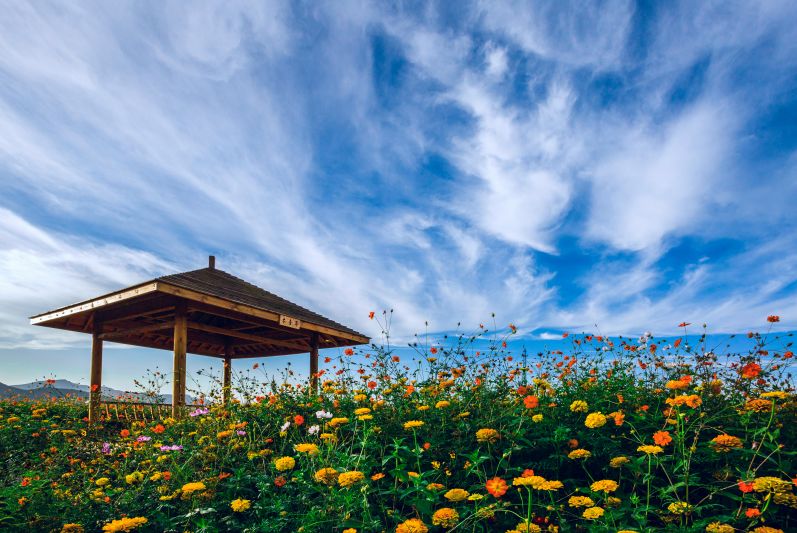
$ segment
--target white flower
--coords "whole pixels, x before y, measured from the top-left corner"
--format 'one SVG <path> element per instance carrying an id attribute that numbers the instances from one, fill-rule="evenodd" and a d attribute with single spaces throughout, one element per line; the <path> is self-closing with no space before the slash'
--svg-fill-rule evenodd
<path id="1" fill-rule="evenodd" d="M 280 433 L 283 433 L 287 431 L 291 424 L 290 422 L 285 422 L 282 426 L 280 430 Z"/>
<path id="2" fill-rule="evenodd" d="M 320 426 L 318 425 L 312 425 L 314 426 L 310 426 L 307 431 L 309 435 L 314 435 L 320 431 Z"/>
<path id="3" fill-rule="evenodd" d="M 332 413 L 324 411 L 325 410 L 320 410 L 315 413 L 315 416 L 319 419 L 325 418 L 329 419 L 333 417 Z"/>

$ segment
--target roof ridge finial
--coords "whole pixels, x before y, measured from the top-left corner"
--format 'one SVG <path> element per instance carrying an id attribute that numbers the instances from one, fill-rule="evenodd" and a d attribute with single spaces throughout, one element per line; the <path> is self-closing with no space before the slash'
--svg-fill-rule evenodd
<path id="1" fill-rule="evenodd" d="M 214 255 L 209 255 L 208 258 L 208 268 L 212 270 L 216 269 L 215 268 L 215 259 L 216 259 Z"/>

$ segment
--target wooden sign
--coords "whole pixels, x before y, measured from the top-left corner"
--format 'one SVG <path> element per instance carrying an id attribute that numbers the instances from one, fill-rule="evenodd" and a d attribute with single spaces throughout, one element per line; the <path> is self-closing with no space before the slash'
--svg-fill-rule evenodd
<path id="1" fill-rule="evenodd" d="M 295 329 L 301 329 L 301 320 L 288 316 L 284 315 L 280 315 L 279 320 L 279 325 Z"/>

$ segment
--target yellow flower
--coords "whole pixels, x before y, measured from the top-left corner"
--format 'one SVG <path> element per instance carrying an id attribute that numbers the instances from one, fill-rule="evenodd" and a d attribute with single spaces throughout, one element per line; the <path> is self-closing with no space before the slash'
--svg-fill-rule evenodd
<path id="1" fill-rule="evenodd" d="M 418 428 L 424 425 L 423 421 L 416 420 L 413 420 L 405 422 L 403 426 L 405 430 L 410 430 Z"/>
<path id="2" fill-rule="evenodd" d="M 300 443 L 295 445 L 294 446 L 294 450 L 299 453 L 306 453 L 312 455 L 316 454 L 320 451 L 317 445 L 312 443 Z"/>
<path id="3" fill-rule="evenodd" d="M 591 452 L 585 449 L 575 449 L 568 454 L 568 458 L 575 460 L 578 459 L 585 459 L 591 457 Z"/>
<path id="4" fill-rule="evenodd" d="M 314 479 L 318 482 L 326 485 L 330 485 L 334 484 L 337 480 L 339 473 L 333 468 L 323 468 L 315 472 Z"/>
<path id="5" fill-rule="evenodd" d="M 444 497 L 450 501 L 454 502 L 458 502 L 464 500 L 469 497 L 469 492 L 463 489 L 459 488 L 453 488 L 445 493 Z"/>
<path id="6" fill-rule="evenodd" d="M 665 450 L 659 446 L 651 445 L 642 445 L 637 448 L 637 450 L 649 455 L 656 455 L 661 453 Z"/>
<path id="7" fill-rule="evenodd" d="M 518 477 L 514 478 L 513 482 L 513 486 L 521 486 L 530 487 L 534 489 L 542 490 L 543 483 L 546 483 L 546 479 L 544 477 L 536 475 L 532 475 L 530 476 L 526 476 Z"/>
<path id="8" fill-rule="evenodd" d="M 250 500 L 238 498 L 238 499 L 232 501 L 230 505 L 234 512 L 243 512 L 247 510 L 251 507 L 251 502 Z"/>
<path id="9" fill-rule="evenodd" d="M 542 414 L 536 414 L 532 416 L 532 420 L 534 423 L 538 423 L 542 421 L 543 419 L 544 418 Z"/>
<path id="10" fill-rule="evenodd" d="M 618 487 L 618 483 L 612 480 L 600 480 L 591 484 L 590 489 L 596 492 L 601 491 L 605 493 L 608 493 L 616 491 Z"/>
<path id="11" fill-rule="evenodd" d="M 753 479 L 753 489 L 757 492 L 770 492 L 779 493 L 786 492 L 791 490 L 791 483 L 780 479 L 776 477 L 767 476 Z"/>
<path id="12" fill-rule="evenodd" d="M 223 439 L 231 436 L 233 432 L 232 430 L 226 430 L 217 433 L 217 438 L 219 439 Z"/>
<path id="13" fill-rule="evenodd" d="M 319 436 L 320 439 L 324 441 L 332 442 L 336 442 L 337 438 L 334 434 L 330 433 L 321 433 Z"/>
<path id="14" fill-rule="evenodd" d="M 363 473 L 359 471 L 350 471 L 348 472 L 344 472 L 339 475 L 337 481 L 340 487 L 346 488 L 351 486 L 363 480 L 365 477 Z"/>
<path id="15" fill-rule="evenodd" d="M 428 533 L 428 528 L 421 519 L 413 518 L 405 521 L 398 525 L 396 529 L 396 533 Z"/>
<path id="16" fill-rule="evenodd" d="M 354 401 L 359 402 L 365 401 L 367 398 L 368 397 L 364 394 L 358 394 L 353 397 Z"/>
<path id="17" fill-rule="evenodd" d="M 582 516 L 586 519 L 590 520 L 594 520 L 599 518 L 603 516 L 605 512 L 603 508 L 594 506 L 588 508 L 583 511 Z"/>
<path id="18" fill-rule="evenodd" d="M 581 400 L 577 400 L 572 402 L 570 406 L 570 412 L 588 412 L 588 405 L 586 401 Z"/>
<path id="19" fill-rule="evenodd" d="M 770 398 L 775 398 L 783 400 L 787 399 L 789 396 L 789 394 L 783 391 L 770 391 L 772 392 L 767 392 L 760 395 L 762 396 L 760 397 L 769 399 Z"/>
<path id="20" fill-rule="evenodd" d="M 706 526 L 705 531 L 708 533 L 733 533 L 737 530 L 733 526 L 719 522 L 713 522 Z"/>
<path id="21" fill-rule="evenodd" d="M 539 490 L 546 490 L 551 491 L 558 490 L 563 488 L 563 482 L 556 480 L 546 480 L 540 485 Z"/>
<path id="22" fill-rule="evenodd" d="M 433 526 L 434 525 L 440 526 L 446 528 L 453 528 L 459 521 L 459 513 L 454 509 L 445 507 L 447 508 L 442 508 L 434 512 L 432 519 Z"/>
<path id="23" fill-rule="evenodd" d="M 775 528 L 767 526 L 760 526 L 753 529 L 752 529 L 750 533 L 783 533 L 785 532 L 781 529 Z"/>
<path id="24" fill-rule="evenodd" d="M 592 429 L 604 426 L 607 421 L 606 416 L 599 412 L 597 412 L 588 414 L 585 421 L 585 426 Z"/>
<path id="25" fill-rule="evenodd" d="M 478 442 L 485 442 L 494 443 L 500 439 L 500 435 L 498 431 L 494 429 L 488 428 L 479 429 L 476 433 L 476 438 Z"/>
<path id="26" fill-rule="evenodd" d="M 345 424 L 349 422 L 349 419 L 345 417 L 336 417 L 331 419 L 330 419 L 328 423 L 326 424 L 330 427 L 337 427 L 337 426 Z"/>
<path id="27" fill-rule="evenodd" d="M 630 462 L 630 461 L 627 457 L 623 456 L 619 456 L 612 458 L 610 461 L 610 467 L 615 468 L 620 468 L 624 465 Z"/>
<path id="28" fill-rule="evenodd" d="M 450 402 L 445 400 L 440 400 L 442 401 L 438 401 L 435 405 L 436 408 L 440 409 L 445 408 L 450 406 Z"/>
<path id="29" fill-rule="evenodd" d="M 480 494 L 472 494 L 468 496 L 467 500 L 470 501 L 478 501 L 483 499 L 484 497 L 484 495 Z"/>
<path id="30" fill-rule="evenodd" d="M 96 485 L 101 487 L 109 484 L 110 482 L 109 478 L 105 477 L 101 477 L 103 478 L 98 478 L 95 482 Z"/>
<path id="31" fill-rule="evenodd" d="M 366 415 L 371 413 L 371 409 L 366 407 L 362 407 L 362 408 L 355 409 L 354 414 L 358 416 Z"/>
<path id="32" fill-rule="evenodd" d="M 678 515 L 686 513 L 691 507 L 688 503 L 684 502 L 673 502 L 666 507 L 670 513 Z"/>
<path id="33" fill-rule="evenodd" d="M 517 531 L 519 533 L 540 533 L 542 529 L 538 525 L 528 521 L 524 520 L 517 525 L 513 531 Z"/>
<path id="34" fill-rule="evenodd" d="M 373 419 L 373 415 L 367 414 L 365 415 L 361 415 L 356 418 L 361 421 L 368 421 Z"/>
<path id="35" fill-rule="evenodd" d="M 73 523 L 67 523 L 62 526 L 61 533 L 84 533 L 84 529 L 81 524 Z"/>
<path id="36" fill-rule="evenodd" d="M 426 487 L 427 490 L 434 491 L 438 491 L 443 489 L 444 487 L 445 486 L 439 483 L 429 483 Z"/>
<path id="37" fill-rule="evenodd" d="M 571 496 L 568 501 L 568 505 L 575 508 L 582 507 L 593 507 L 595 504 L 593 500 L 589 497 L 585 496 Z"/>
<path id="38" fill-rule="evenodd" d="M 149 521 L 144 517 L 137 517 L 133 518 L 124 518 L 112 521 L 103 526 L 103 532 L 127 532 L 137 528 Z"/>
<path id="39" fill-rule="evenodd" d="M 275 468 L 279 471 L 286 471 L 290 470 L 294 468 L 296 463 L 294 458 L 287 456 L 283 456 L 285 457 L 280 457 L 274 460 Z"/>
<path id="40" fill-rule="evenodd" d="M 125 476 L 125 480 L 127 484 L 134 484 L 142 481 L 144 476 L 141 472 L 136 471 L 132 473 Z"/>
<path id="41" fill-rule="evenodd" d="M 348 528 L 342 531 L 344 532 L 341 533 L 357 533 L 357 530 L 354 528 Z"/>
<path id="42" fill-rule="evenodd" d="M 194 492 L 206 490 L 206 485 L 202 482 L 190 482 L 192 483 L 187 483 L 183 485 L 182 490 L 183 496 L 188 495 Z"/>

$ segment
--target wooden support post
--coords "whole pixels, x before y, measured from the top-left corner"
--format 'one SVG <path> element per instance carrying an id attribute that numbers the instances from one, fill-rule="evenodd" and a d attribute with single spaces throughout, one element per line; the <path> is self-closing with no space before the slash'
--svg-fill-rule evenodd
<path id="1" fill-rule="evenodd" d="M 187 317 L 185 304 L 181 304 L 176 307 L 175 312 L 174 335 L 173 381 L 172 404 L 172 417 L 177 419 L 182 416 L 183 407 L 185 404 L 186 368 L 187 330 Z"/>
<path id="2" fill-rule="evenodd" d="M 318 393 L 318 349 L 319 339 L 317 333 L 313 333 L 311 337 L 310 362 L 310 385 L 313 393 Z"/>
<path id="3" fill-rule="evenodd" d="M 229 343 L 225 345 L 225 349 L 223 367 L 223 404 L 227 406 L 230 402 L 231 396 L 231 385 L 232 371 L 231 367 L 232 359 L 232 354 L 233 348 Z"/>
<path id="4" fill-rule="evenodd" d="M 90 378 L 89 424 L 94 423 L 99 419 L 101 398 L 102 376 L 102 355 L 103 341 L 100 336 L 101 332 L 101 326 L 95 321 L 93 327 Z"/>

